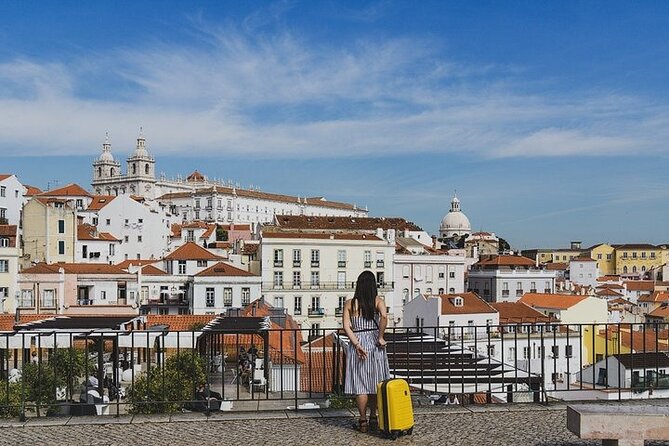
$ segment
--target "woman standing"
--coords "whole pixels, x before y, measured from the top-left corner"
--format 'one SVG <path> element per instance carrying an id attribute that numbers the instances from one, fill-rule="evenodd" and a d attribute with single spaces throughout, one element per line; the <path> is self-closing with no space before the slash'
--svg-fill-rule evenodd
<path id="1" fill-rule="evenodd" d="M 343 313 L 343 324 L 344 330 L 350 341 L 347 352 L 345 393 L 355 395 L 360 415 L 359 422 L 359 431 L 367 432 L 371 423 L 373 427 L 379 426 L 376 414 L 376 389 L 377 383 L 390 378 L 389 369 L 385 348 L 386 342 L 383 337 L 387 324 L 387 315 L 385 302 L 377 296 L 377 288 L 376 279 L 373 273 L 365 270 L 358 278 L 354 295 L 352 299 L 345 302 Z M 368 405 L 370 410 L 369 422 L 366 414 Z"/>

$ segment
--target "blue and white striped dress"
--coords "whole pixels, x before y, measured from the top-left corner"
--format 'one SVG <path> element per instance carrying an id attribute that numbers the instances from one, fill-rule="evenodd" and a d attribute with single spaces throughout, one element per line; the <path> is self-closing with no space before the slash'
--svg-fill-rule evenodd
<path id="1" fill-rule="evenodd" d="M 366 394 L 376 394 L 377 383 L 390 378 L 389 367 L 385 348 L 379 348 L 377 344 L 379 333 L 377 313 L 374 320 L 368 320 L 360 316 L 351 316 L 351 328 L 355 333 L 362 347 L 367 353 L 367 359 L 359 358 L 353 343 L 349 343 L 346 358 L 346 370 L 345 393 L 357 395 Z"/>

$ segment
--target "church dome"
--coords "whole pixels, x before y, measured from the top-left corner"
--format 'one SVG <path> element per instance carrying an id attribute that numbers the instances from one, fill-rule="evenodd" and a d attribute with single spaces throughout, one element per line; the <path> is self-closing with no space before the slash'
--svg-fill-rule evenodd
<path id="1" fill-rule="evenodd" d="M 115 161 L 113 156 L 111 152 L 111 144 L 108 133 L 106 133 L 105 140 L 103 144 L 103 149 L 98 161 L 105 162 L 109 162 L 113 163 Z"/>
<path id="2" fill-rule="evenodd" d="M 114 158 L 111 152 L 107 151 L 104 151 L 100 156 L 98 160 L 101 161 L 110 162 L 114 162 Z"/>
<path id="3" fill-rule="evenodd" d="M 451 211 L 442 219 L 440 227 L 440 233 L 442 237 L 449 238 L 455 236 L 460 236 L 471 233 L 471 225 L 469 220 L 465 214 L 460 209 L 460 202 L 456 195 L 454 196 L 451 202 Z"/>
<path id="4" fill-rule="evenodd" d="M 145 146 L 145 141 L 146 141 L 144 137 L 142 128 L 140 128 L 140 133 L 137 139 L 137 142 L 135 150 L 132 155 L 133 158 L 150 158 L 150 155 L 147 150 Z"/>

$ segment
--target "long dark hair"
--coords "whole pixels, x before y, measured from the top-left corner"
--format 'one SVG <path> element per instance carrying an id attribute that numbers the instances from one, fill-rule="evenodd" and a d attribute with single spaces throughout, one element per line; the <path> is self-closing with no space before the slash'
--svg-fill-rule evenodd
<path id="1" fill-rule="evenodd" d="M 378 293 L 375 275 L 370 271 L 363 271 L 357 278 L 356 286 L 353 299 L 352 300 L 352 307 L 353 311 L 359 314 L 365 319 L 370 320 L 374 319 L 376 299 Z"/>

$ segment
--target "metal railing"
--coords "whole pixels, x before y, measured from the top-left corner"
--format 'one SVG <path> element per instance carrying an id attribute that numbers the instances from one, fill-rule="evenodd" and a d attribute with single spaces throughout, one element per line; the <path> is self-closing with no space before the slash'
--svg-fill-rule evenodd
<path id="1" fill-rule="evenodd" d="M 274 325 L 272 329 L 246 330 L 221 330 L 196 328 L 190 331 L 164 331 L 68 330 L 20 331 L 0 334 L 0 416 L 88 414 L 162 413 L 186 410 L 209 412 L 236 400 L 286 400 L 298 407 L 299 401 L 325 399 L 345 392 L 347 354 L 350 343 L 341 329 L 314 328 L 286 329 Z M 424 396 L 445 395 L 461 404 L 528 402 L 548 402 L 556 400 L 616 399 L 669 396 L 669 331 L 666 324 L 573 324 L 520 323 L 499 325 L 389 327 L 385 333 L 387 357 L 391 376 L 408 380 L 413 392 Z"/>

